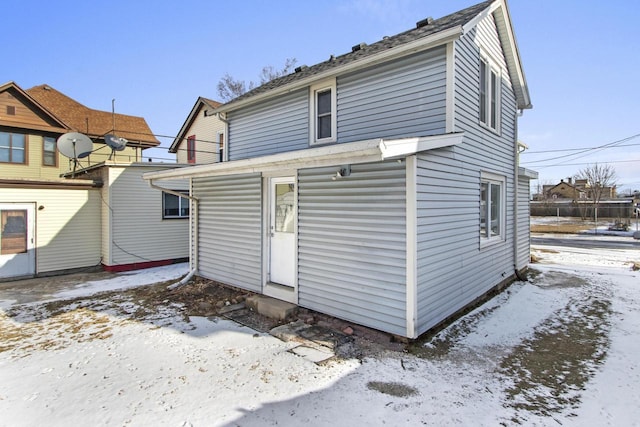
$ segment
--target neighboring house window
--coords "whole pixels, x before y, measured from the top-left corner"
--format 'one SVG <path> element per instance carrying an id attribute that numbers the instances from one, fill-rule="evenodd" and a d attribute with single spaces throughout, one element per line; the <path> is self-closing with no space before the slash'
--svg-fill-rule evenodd
<path id="1" fill-rule="evenodd" d="M 57 166 L 57 156 L 56 139 L 52 137 L 43 137 L 43 165 L 48 166 Z"/>
<path id="2" fill-rule="evenodd" d="M 218 134 L 219 144 L 219 155 L 218 162 L 223 162 L 224 160 L 224 133 L 220 133 Z"/>
<path id="3" fill-rule="evenodd" d="M 498 131 L 500 122 L 500 75 L 498 69 L 489 61 L 483 57 L 480 61 L 480 80 L 479 84 L 480 90 L 480 103 L 479 108 L 480 122 L 492 129 Z"/>
<path id="4" fill-rule="evenodd" d="M 336 122 L 336 89 L 335 80 L 315 85 L 311 87 L 310 108 L 310 132 L 311 130 L 310 140 L 311 144 L 318 144 L 332 142 L 336 142 L 336 133 L 337 129 Z"/>
<path id="5" fill-rule="evenodd" d="M 484 241 L 504 240 L 505 228 L 505 179 L 501 176 L 487 173 L 483 173 L 481 177 L 480 219 L 480 228 L 481 242 Z"/>
<path id="6" fill-rule="evenodd" d="M 189 199 L 183 197 L 179 197 L 173 194 L 163 192 L 163 219 L 187 218 L 189 217 L 190 201 Z M 188 194 L 186 191 L 181 193 Z"/>
<path id="7" fill-rule="evenodd" d="M 11 163 L 26 164 L 26 135 L 17 133 L 0 132 L 0 163 Z"/>
<path id="8" fill-rule="evenodd" d="M 188 163 L 195 163 L 196 159 L 196 150 L 195 146 L 196 144 L 195 135 L 194 135 L 187 137 L 187 159 Z"/>

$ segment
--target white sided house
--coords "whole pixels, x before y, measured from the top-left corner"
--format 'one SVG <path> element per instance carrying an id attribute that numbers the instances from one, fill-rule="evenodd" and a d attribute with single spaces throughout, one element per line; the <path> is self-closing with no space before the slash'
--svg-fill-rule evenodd
<path id="1" fill-rule="evenodd" d="M 517 117 L 531 104 L 506 1 L 491 0 L 435 20 L 431 18 L 418 22 L 415 28 L 370 45 L 355 45 L 350 52 L 309 67 L 298 67 L 294 73 L 269 82 L 213 110 L 227 122 L 228 161 L 146 174 L 144 178 L 163 187 L 175 179 L 191 180 L 193 237 L 191 264 L 193 274 L 274 297 L 376 329 L 415 339 L 490 291 L 508 283 L 529 264 L 528 180 L 536 175 L 518 166 Z"/>
<path id="2" fill-rule="evenodd" d="M 219 115 L 212 112 L 221 105 L 220 103 L 203 97 L 199 97 L 170 147 L 168 152 L 175 153 L 177 162 L 181 164 L 202 164 L 226 161 L 225 145 L 226 125 Z"/>
<path id="3" fill-rule="evenodd" d="M 180 196 L 189 193 L 189 180 L 173 181 L 166 186 L 168 191 L 161 193 L 149 187 L 149 183 L 142 179 L 144 172 L 157 171 L 176 168 L 176 164 L 166 165 L 154 163 L 119 163 L 115 161 L 106 161 L 77 172 L 78 178 L 74 181 L 90 180 L 100 187 L 99 215 L 101 225 L 99 238 L 101 263 L 104 270 L 116 272 L 158 266 L 187 260 L 189 256 L 189 199 Z"/>

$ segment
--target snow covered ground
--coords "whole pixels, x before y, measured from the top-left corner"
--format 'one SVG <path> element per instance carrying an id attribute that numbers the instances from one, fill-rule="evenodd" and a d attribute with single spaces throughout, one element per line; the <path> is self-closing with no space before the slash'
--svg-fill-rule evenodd
<path id="1" fill-rule="evenodd" d="M 72 304 L 57 314 L 47 314 L 40 302 L 23 305 L 7 302 L 0 308 L 0 426 L 69 425 L 239 426 L 474 425 L 565 425 L 640 426 L 640 272 L 630 270 L 630 261 L 640 261 L 639 250 L 597 250 L 543 247 L 533 249 L 540 260 L 529 282 L 518 283 L 448 327 L 429 342 L 414 346 L 410 352 L 383 352 L 361 360 L 334 360 L 319 366 L 288 351 L 293 345 L 228 321 L 199 318 L 183 319 L 170 301 L 152 318 L 138 318 L 121 314 L 136 312 L 135 301 L 122 302 L 124 310 L 114 310 L 107 304 L 100 310 Z M 124 279 L 129 284 L 173 279 L 176 273 L 153 269 Z M 59 299 L 98 289 L 90 284 L 58 294 Z M 121 277 L 97 287 L 121 288 Z"/>

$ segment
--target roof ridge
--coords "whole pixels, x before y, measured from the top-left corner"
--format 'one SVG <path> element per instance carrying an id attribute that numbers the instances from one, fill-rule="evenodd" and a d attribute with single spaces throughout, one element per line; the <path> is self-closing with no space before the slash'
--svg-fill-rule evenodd
<path id="1" fill-rule="evenodd" d="M 292 73 L 279 77 L 257 87 L 222 105 L 229 105 L 241 100 L 249 98 L 312 75 L 322 71 L 337 67 L 364 57 L 378 53 L 388 49 L 408 43 L 457 26 L 463 26 L 473 18 L 497 0 L 487 0 L 482 2 L 434 20 L 423 20 L 417 22 L 423 24 L 391 36 L 387 36 L 369 45 L 362 43 L 354 46 L 351 51 L 337 56 L 332 55 L 326 60 L 310 66 L 300 66 Z"/>

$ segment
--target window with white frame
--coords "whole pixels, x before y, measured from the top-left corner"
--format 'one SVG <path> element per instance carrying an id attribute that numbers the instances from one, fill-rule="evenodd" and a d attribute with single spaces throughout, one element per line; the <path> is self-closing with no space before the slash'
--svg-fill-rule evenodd
<path id="1" fill-rule="evenodd" d="M 503 176 L 486 173 L 482 173 L 481 178 L 480 205 L 480 231 L 481 241 L 496 241 L 505 239 L 505 179 Z"/>
<path id="2" fill-rule="evenodd" d="M 336 87 L 335 80 L 331 80 L 315 85 L 311 87 L 310 106 L 310 142 L 312 145 L 332 142 L 336 142 L 336 133 L 337 129 L 336 122 Z"/>
<path id="3" fill-rule="evenodd" d="M 189 199 L 172 194 L 163 192 L 163 219 L 171 219 L 188 218 L 190 210 L 190 201 Z M 188 194 L 187 192 L 179 191 L 184 194 Z"/>
<path id="4" fill-rule="evenodd" d="M 494 130 L 498 131 L 500 124 L 500 73 L 498 68 L 489 60 L 485 57 L 481 57 L 480 64 L 480 74 L 479 89 L 480 93 L 479 118 L 481 123 Z"/>

